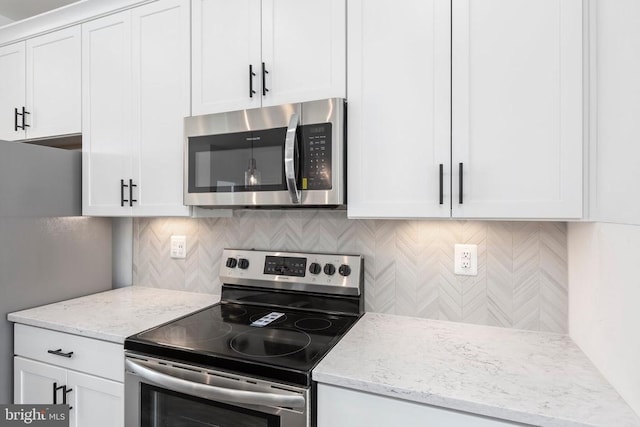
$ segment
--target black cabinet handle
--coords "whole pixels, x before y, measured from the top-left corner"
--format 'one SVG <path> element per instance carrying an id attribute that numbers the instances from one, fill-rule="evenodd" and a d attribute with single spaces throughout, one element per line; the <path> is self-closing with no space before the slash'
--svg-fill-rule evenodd
<path id="1" fill-rule="evenodd" d="M 63 386 L 63 404 L 68 404 L 67 401 L 67 394 L 73 391 L 73 389 L 71 388 L 67 389 L 67 385 Z M 71 406 L 69 406 L 70 411 L 72 409 L 74 408 Z"/>
<path id="2" fill-rule="evenodd" d="M 65 353 L 61 351 L 63 350 L 62 349 L 59 349 L 55 350 L 48 350 L 47 352 L 50 354 L 68 358 L 71 358 L 74 353 L 73 351 Z"/>
<path id="3" fill-rule="evenodd" d="M 26 115 L 29 115 L 30 113 L 26 111 L 26 109 L 23 105 L 22 110 L 22 129 L 25 129 L 26 127 L 30 127 L 30 125 L 26 124 Z"/>
<path id="4" fill-rule="evenodd" d="M 121 207 L 124 207 L 124 204 L 130 201 L 125 199 L 124 198 L 124 188 L 129 186 L 125 184 L 123 179 L 121 179 Z"/>
<path id="5" fill-rule="evenodd" d="M 262 64 L 262 95 L 265 96 L 266 96 L 267 92 L 269 92 L 269 89 L 267 89 L 266 84 L 266 74 L 270 74 L 269 73 L 266 69 L 265 63 L 263 61 Z"/>
<path id="6" fill-rule="evenodd" d="M 256 92 L 257 91 L 253 90 L 253 77 L 257 76 L 256 75 L 253 71 L 252 69 L 252 65 L 250 63 L 249 68 L 249 94 L 250 98 L 253 98 L 253 96 Z"/>
<path id="7" fill-rule="evenodd" d="M 134 184 L 133 183 L 132 179 L 129 179 L 129 206 L 132 207 L 134 202 L 138 202 L 137 201 L 136 199 L 133 199 L 133 188 L 138 186 Z"/>
<path id="8" fill-rule="evenodd" d="M 14 108 L 14 130 L 18 132 L 18 129 L 25 130 L 26 127 L 30 127 L 30 125 L 26 124 L 26 121 L 25 116 L 31 113 L 27 112 L 25 107 L 23 106 L 21 109 L 22 113 L 18 112 L 18 108 Z M 22 125 L 18 125 L 18 116 L 22 116 Z"/>
<path id="9" fill-rule="evenodd" d="M 439 204 L 443 206 L 443 164 L 439 164 Z"/>
<path id="10" fill-rule="evenodd" d="M 463 204 L 463 164 L 461 161 L 459 164 L 459 204 Z"/>
<path id="11" fill-rule="evenodd" d="M 67 388 L 64 386 L 57 386 L 57 382 L 54 382 L 53 385 L 53 404 L 57 404 L 57 394 L 58 390 L 61 390 Z M 66 397 L 63 397 L 64 400 L 66 400 Z"/>

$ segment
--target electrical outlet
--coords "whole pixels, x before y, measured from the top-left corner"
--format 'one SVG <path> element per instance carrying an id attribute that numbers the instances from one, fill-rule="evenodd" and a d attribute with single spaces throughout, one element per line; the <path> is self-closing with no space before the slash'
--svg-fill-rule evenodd
<path id="1" fill-rule="evenodd" d="M 454 249 L 454 273 L 458 275 L 464 275 L 477 276 L 477 245 L 461 244 L 455 244 Z"/>
<path id="2" fill-rule="evenodd" d="M 186 236 L 182 235 L 172 235 L 171 238 L 171 243 L 170 254 L 171 258 L 182 259 L 186 258 Z"/>

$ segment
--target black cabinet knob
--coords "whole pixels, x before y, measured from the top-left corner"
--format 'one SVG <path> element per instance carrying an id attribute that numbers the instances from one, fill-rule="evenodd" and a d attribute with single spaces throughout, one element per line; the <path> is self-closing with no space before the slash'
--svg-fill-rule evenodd
<path id="1" fill-rule="evenodd" d="M 237 264 L 237 260 L 235 258 L 231 258 L 231 257 L 226 260 L 226 267 L 231 268 L 235 268 Z"/>
<path id="2" fill-rule="evenodd" d="M 314 262 L 314 263 L 311 264 L 309 268 L 309 272 L 315 275 L 319 274 L 322 270 L 322 268 L 320 265 L 320 264 Z"/>
<path id="3" fill-rule="evenodd" d="M 340 275 L 346 277 L 350 275 L 351 273 L 351 269 L 348 265 L 344 264 L 340 266 L 338 271 Z"/>
<path id="4" fill-rule="evenodd" d="M 249 266 L 249 262 L 247 259 L 241 258 L 238 261 L 238 268 L 243 269 L 247 269 Z"/>
<path id="5" fill-rule="evenodd" d="M 334 275 L 336 270 L 335 266 L 332 264 L 326 264 L 324 267 L 324 273 L 330 276 Z"/>

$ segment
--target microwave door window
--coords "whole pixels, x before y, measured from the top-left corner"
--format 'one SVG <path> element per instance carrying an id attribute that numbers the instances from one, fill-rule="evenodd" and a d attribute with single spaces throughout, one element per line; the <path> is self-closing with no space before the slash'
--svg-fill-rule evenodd
<path id="1" fill-rule="evenodd" d="M 269 129 L 269 130 L 194 137 L 189 138 L 189 192 L 239 192 L 272 191 L 285 190 L 286 186 L 284 178 L 283 155 L 284 148 L 283 144 L 286 128 Z"/>

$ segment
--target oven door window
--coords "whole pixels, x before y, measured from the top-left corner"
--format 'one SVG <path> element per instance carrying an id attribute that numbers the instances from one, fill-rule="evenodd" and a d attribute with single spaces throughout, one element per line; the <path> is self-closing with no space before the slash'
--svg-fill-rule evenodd
<path id="1" fill-rule="evenodd" d="M 188 137 L 188 168 L 189 172 L 188 189 L 189 193 L 216 193 L 271 191 L 286 190 L 286 185 L 284 175 L 284 144 L 287 128 L 275 128 L 265 130 L 224 134 Z"/>
<path id="2" fill-rule="evenodd" d="M 280 419 L 277 415 L 268 414 L 240 407 L 212 401 L 175 392 L 142 383 L 141 388 L 141 422 L 140 427 L 202 427 L 206 426 L 227 427 L 281 427 Z"/>

